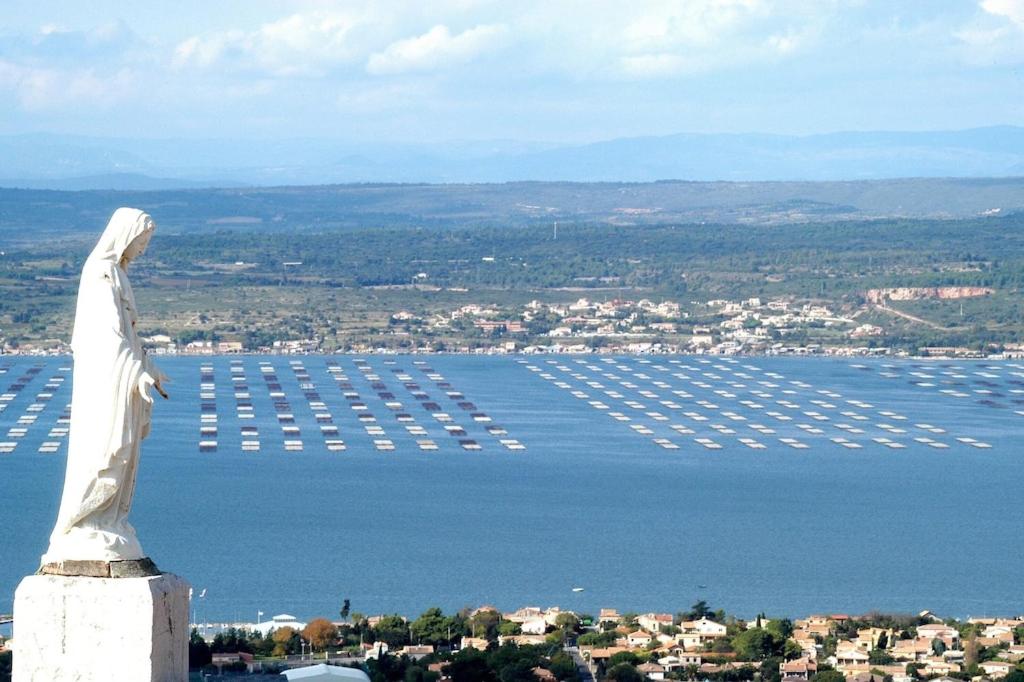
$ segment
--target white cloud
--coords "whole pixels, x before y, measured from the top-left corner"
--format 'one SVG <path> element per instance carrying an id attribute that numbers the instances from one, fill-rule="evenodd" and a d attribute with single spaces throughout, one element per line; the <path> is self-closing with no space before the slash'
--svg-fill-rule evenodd
<path id="1" fill-rule="evenodd" d="M 348 114 L 373 114 L 405 108 L 420 108 L 427 102 L 438 102 L 437 92 L 429 83 L 419 82 L 406 82 L 378 81 L 370 85 L 362 84 L 358 87 L 348 87 L 337 96 L 336 103 L 337 109 Z"/>
<path id="2" fill-rule="evenodd" d="M 682 56 L 676 54 L 658 53 L 627 56 L 622 57 L 620 61 L 621 71 L 627 75 L 635 76 L 644 78 L 665 76 L 678 74 L 692 67 Z"/>
<path id="3" fill-rule="evenodd" d="M 607 57 L 611 63 L 610 73 L 619 77 L 653 79 L 704 73 L 793 57 L 815 43 L 833 9 L 829 3 L 820 2 L 815 4 L 789 3 L 787 12 L 777 3 L 766 0 L 693 0 L 686 3 L 653 3 L 630 12 L 632 20 L 620 22 L 621 28 L 607 40 Z"/>
<path id="4" fill-rule="evenodd" d="M 278 76 L 301 75 L 320 75 L 326 70 L 356 58 L 358 51 L 352 31 L 365 21 L 358 13 L 311 13 L 292 15 L 279 20 L 267 23 L 252 31 L 228 30 L 205 37 L 193 36 L 181 41 L 174 50 L 172 64 L 175 68 L 192 67 L 208 68 L 221 65 L 243 70 L 251 69 L 265 71 Z"/>
<path id="5" fill-rule="evenodd" d="M 979 4 L 982 13 L 972 21 L 953 32 L 954 37 L 960 42 L 963 58 L 969 63 L 975 66 L 990 66 L 998 64 L 1015 64 L 1024 62 L 1024 0 L 982 0 Z"/>
<path id="6" fill-rule="evenodd" d="M 397 41 L 389 45 L 382 51 L 371 55 L 365 67 L 370 74 L 392 74 L 413 71 L 428 71 L 451 65 L 469 62 L 482 53 L 501 47 L 508 30 L 503 24 L 490 25 L 480 25 L 453 36 L 446 25 L 437 25 L 422 35 Z"/>
<path id="7" fill-rule="evenodd" d="M 986 12 L 990 14 L 1007 18 L 1019 27 L 1024 28 L 1024 0 L 983 0 L 980 4 L 981 8 Z"/>
<path id="8" fill-rule="evenodd" d="M 124 68 L 109 74 L 101 74 L 92 69 L 78 69 L 72 70 L 27 66 L 0 59 L 0 88 L 13 93 L 24 109 L 32 111 L 61 108 L 88 102 L 92 108 L 105 109 L 130 98 L 136 84 L 135 74 Z"/>
<path id="9" fill-rule="evenodd" d="M 747 21 L 767 14 L 769 9 L 763 0 L 693 0 L 685 3 L 652 3 L 647 6 L 633 7 L 631 12 L 636 18 L 626 23 L 623 33 L 626 49 L 645 51 L 654 48 L 677 47 L 709 47 L 717 44 Z"/>

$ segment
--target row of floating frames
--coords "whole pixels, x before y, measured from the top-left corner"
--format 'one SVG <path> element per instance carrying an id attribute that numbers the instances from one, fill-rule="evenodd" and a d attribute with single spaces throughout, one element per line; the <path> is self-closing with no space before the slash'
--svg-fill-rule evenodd
<path id="1" fill-rule="evenodd" d="M 474 440 L 460 437 L 467 435 L 465 430 L 460 426 L 454 424 L 454 420 L 448 413 L 444 412 L 440 404 L 436 403 L 410 375 L 403 374 L 404 379 L 403 385 L 410 394 L 412 398 L 420 402 L 422 407 L 429 412 L 434 420 L 441 424 L 446 433 L 458 438 L 459 446 L 467 450 L 478 450 L 483 449 Z M 434 441 L 427 439 L 421 439 L 422 443 L 418 441 L 419 448 L 426 450 L 440 449 Z M 433 369 L 420 367 L 421 371 L 425 371 L 432 380 L 436 380 L 440 375 L 431 376 Z M 422 435 L 427 435 L 426 430 L 420 427 Z M 413 364 L 426 365 L 422 361 L 418 361 Z M 419 431 L 413 435 L 420 435 Z"/>
<path id="2" fill-rule="evenodd" d="M 494 424 L 492 418 L 487 413 L 480 411 L 474 403 L 466 398 L 464 393 L 454 388 L 441 373 L 436 371 L 424 361 L 415 361 L 414 363 L 422 373 L 426 375 L 428 379 L 434 382 L 438 389 L 443 391 L 448 399 L 455 402 L 460 409 L 470 413 L 470 418 L 475 422 L 484 424 L 485 430 L 491 435 L 497 438 L 502 446 L 509 450 L 518 451 L 525 450 L 526 446 L 516 439 L 507 437 L 508 433 L 504 428 Z M 483 448 L 473 439 L 465 439 L 459 442 L 465 450 L 479 450 Z"/>
<path id="3" fill-rule="evenodd" d="M 992 408 L 1002 408 L 1008 406 L 995 399 L 1007 398 L 1003 391 L 1010 393 L 1009 401 L 1016 406 L 1024 405 L 1024 379 L 1024 365 L 1017 363 L 1008 363 L 997 365 L 976 365 L 969 368 L 962 365 L 946 363 L 939 365 L 903 364 L 884 363 L 878 375 L 890 379 L 901 379 L 912 377 L 906 381 L 917 388 L 932 389 L 945 396 L 962 399 L 975 398 L 977 403 Z M 870 372 L 874 369 L 866 365 L 852 365 L 858 369 Z M 1024 416 L 1024 409 L 1014 409 L 1015 414 Z M 1016 378 L 1004 378 L 1003 371 Z M 991 379 L 1001 380 L 1002 384 L 991 381 Z M 908 365 L 912 370 L 906 371 Z M 948 388 L 939 388 L 944 385 Z"/>
<path id="4" fill-rule="evenodd" d="M 854 421 L 868 421 L 869 417 L 850 409 L 844 410 L 825 400 L 812 398 L 808 401 L 813 405 L 826 409 L 840 410 L 842 416 Z M 947 449 L 949 445 L 926 436 L 914 437 L 915 441 L 937 449 Z M 879 429 L 894 434 L 907 434 L 907 429 L 884 422 L 874 424 Z M 860 449 L 862 445 L 845 437 L 830 437 L 831 441 L 849 449 Z M 875 442 L 893 449 L 902 449 L 905 445 L 886 437 L 880 437 L 871 439 Z M 854 434 L 864 434 L 865 430 L 843 422 L 832 423 L 835 428 Z M 935 434 L 944 434 L 947 430 L 927 423 L 915 423 L 913 427 Z M 898 422 L 907 421 L 907 417 L 891 410 L 879 410 L 878 415 Z M 820 422 L 830 422 L 829 417 L 815 410 L 802 410 L 803 415 Z M 845 403 L 861 409 L 873 409 L 872 405 L 861 400 L 847 399 Z M 790 400 L 780 399 L 775 402 L 789 410 L 800 410 L 800 406 Z M 842 398 L 841 393 L 819 388 L 816 393 L 834 399 Z M 789 384 L 804 389 L 814 389 L 813 385 L 803 381 L 789 381 Z M 823 434 L 821 430 L 806 424 L 796 424 L 808 433 Z M 974 439 L 963 440 L 957 437 L 958 441 L 970 444 L 981 443 L 974 447 L 991 447 Z M 771 416 L 775 416 L 780 419 L 789 419 L 776 412 L 766 412 Z M 783 375 L 768 373 L 773 379 L 784 380 Z M 743 366 L 754 371 L 760 371 L 757 367 Z M 851 365 L 856 368 L 867 368 L 861 365 Z M 791 390 L 784 393 L 796 393 Z M 758 382 L 765 385 L 769 382 Z"/>
<path id="5" fill-rule="evenodd" d="M 16 425 L 9 427 L 6 434 L 7 440 L 0 441 L 0 454 L 10 454 L 16 449 L 19 442 L 27 434 L 28 428 L 35 420 L 34 415 L 25 414 L 18 418 Z M 0 395 L 0 413 L 7 407 L 42 370 L 43 365 L 33 365 L 25 370 L 24 374 L 9 385 L 4 393 Z"/>
<path id="6" fill-rule="evenodd" d="M 652 391 L 640 388 L 637 384 L 625 380 L 601 367 L 587 363 L 586 368 L 599 374 L 605 378 L 619 383 L 623 388 L 635 391 L 642 397 L 649 400 L 657 400 L 663 408 L 680 411 L 684 408 L 673 400 L 658 400 L 659 396 Z M 635 400 L 625 400 L 625 396 L 617 390 L 593 381 L 585 381 L 592 388 L 601 388 L 604 394 L 614 400 L 623 400 L 623 404 L 635 410 L 642 410 L 644 416 L 656 422 L 671 422 L 670 417 Z M 657 437 L 651 439 L 655 445 L 668 450 L 677 450 L 681 447 L 669 438 Z M 720 449 L 721 445 L 708 437 L 695 442 L 708 449 Z M 680 434 L 694 434 L 693 430 L 681 424 L 669 424 L 669 428 Z M 631 369 L 613 359 L 603 358 L 602 362 L 616 365 L 616 369 L 622 372 L 632 373 Z M 642 435 L 654 435 L 650 428 L 642 425 L 632 425 L 631 428 Z M 619 421 L 631 421 L 630 417 L 621 412 L 609 412 L 610 416 Z M 734 433 L 734 431 L 722 425 L 712 425 L 712 428 L 721 433 Z M 654 385 L 660 389 L 671 388 L 666 382 L 654 380 Z M 573 370 L 563 364 L 555 363 L 559 370 L 573 374 Z M 749 447 L 756 447 L 761 444 L 754 442 L 743 443 Z M 559 381 L 560 387 L 571 387 L 565 382 Z M 636 378 L 643 378 L 647 375 L 640 375 Z M 587 375 L 581 375 L 585 380 Z"/>
<path id="7" fill-rule="evenodd" d="M 366 403 L 362 401 L 357 392 L 352 396 L 354 389 L 345 393 L 350 402 L 351 409 L 357 412 L 357 418 L 363 426 L 367 434 L 372 440 L 375 449 L 382 451 L 395 451 L 394 442 L 388 438 L 384 428 L 377 422 L 376 417 L 369 412 Z M 359 371 L 363 374 L 363 378 L 371 384 L 371 388 L 378 386 L 383 387 L 382 379 L 365 360 L 357 359 L 353 361 Z"/>
<path id="8" fill-rule="evenodd" d="M 434 415 L 435 419 L 441 422 L 445 431 L 450 435 L 457 438 L 460 447 L 468 451 L 478 451 L 483 449 L 476 440 L 467 437 L 467 432 L 462 426 L 455 424 L 453 419 L 445 412 L 441 411 L 440 406 L 430 400 L 425 393 L 421 393 L 425 407 L 436 405 L 437 411 Z M 418 368 L 430 381 L 434 382 L 437 388 L 445 392 L 448 399 L 456 402 L 457 406 L 466 411 L 475 409 L 475 405 L 465 399 L 464 395 L 460 392 L 452 390 L 451 384 L 438 372 L 431 367 L 424 361 L 418 361 Z"/>
<path id="9" fill-rule="evenodd" d="M 628 399 L 622 393 L 559 361 L 548 360 L 559 370 L 584 383 L 588 388 L 602 391 L 608 398 L 622 401 L 623 405 L 639 412 L 638 417 L 644 417 L 656 422 L 664 422 L 676 433 L 692 436 L 696 432 L 685 424 L 671 423 L 671 417 L 649 407 L 640 401 Z M 574 389 L 573 385 L 528 362 L 522 362 L 532 371 L 579 399 L 584 400 L 593 408 L 603 412 L 619 422 L 632 422 L 633 418 L 623 412 L 612 410 L 604 400 L 593 399 L 586 391 Z M 635 391 L 647 400 L 659 399 L 658 395 L 600 367 L 577 359 L 577 363 L 586 364 L 586 369 L 598 372 L 602 377 L 619 383 L 626 389 Z M 673 400 L 657 400 L 662 407 L 679 412 L 697 422 L 708 422 L 708 418 L 696 412 L 683 410 L 683 406 Z M 681 447 L 670 438 L 652 437 L 652 443 L 664 449 L 677 451 Z M 694 439 L 698 445 L 713 450 L 721 449 L 722 445 L 711 438 L 703 437 Z M 648 437 L 656 435 L 648 425 L 637 423 L 628 427 L 634 432 Z M 765 449 L 764 444 L 752 438 L 740 438 L 740 444 L 753 449 Z M 734 429 L 724 424 L 709 424 L 710 428 L 719 433 L 729 435 L 737 433 Z M 633 374 L 632 369 L 612 359 L 601 359 L 606 363 L 615 364 L 618 371 Z M 729 420 L 746 420 L 742 416 L 723 411 L 722 416 Z M 653 380 L 654 385 L 662 389 L 672 388 L 667 382 Z M 686 391 L 674 391 L 675 398 L 694 397 Z M 637 379 L 650 379 L 649 375 L 636 373 Z"/>
<path id="10" fill-rule="evenodd" d="M 322 396 L 309 374 L 301 364 L 292 363 L 292 368 L 295 372 L 295 376 L 299 381 L 299 387 L 305 397 L 317 426 L 324 440 L 324 445 L 329 452 L 340 452 L 346 450 L 345 442 L 341 437 L 333 416 Z"/>
<path id="11" fill-rule="evenodd" d="M 218 416 L 216 404 L 216 389 L 213 363 L 203 362 L 200 366 L 200 423 L 199 452 L 204 453 L 216 452 L 218 447 Z"/>
<path id="12" fill-rule="evenodd" d="M 324 442 L 325 448 L 329 451 L 343 451 L 347 449 L 345 442 L 340 437 L 339 429 L 334 423 L 333 416 L 330 412 L 318 389 L 301 361 L 292 361 L 290 364 L 305 398 L 313 414 L 314 420 L 317 424 Z"/>
<path id="13" fill-rule="evenodd" d="M 815 410 L 802 410 L 798 404 L 781 398 L 775 402 L 789 410 L 800 410 L 804 416 L 819 422 L 830 422 L 829 417 Z M 946 449 L 948 445 L 927 436 L 914 437 L 915 441 L 937 449 Z M 843 437 L 830 438 L 834 443 L 850 449 L 859 449 L 863 445 Z M 831 424 L 836 428 L 851 433 L 863 434 L 864 430 L 842 422 Z M 946 433 L 945 429 L 925 423 L 916 423 L 914 427 L 933 433 Z M 906 429 L 881 422 L 877 427 L 894 434 L 906 433 Z M 833 404 L 820 398 L 812 398 L 808 402 L 825 409 L 839 409 Z M 904 446 L 891 439 L 882 437 L 873 439 L 880 444 L 897 449 Z M 824 434 L 823 430 L 813 425 L 803 423 L 796 426 L 811 434 Z M 893 411 L 880 411 L 879 415 L 898 421 L 904 421 L 908 418 Z M 843 415 L 855 421 L 863 421 L 869 418 L 852 411 L 843 411 Z M 842 398 L 841 394 L 827 390 L 817 390 L 816 393 L 834 399 Z M 846 402 L 862 409 L 870 409 L 873 405 L 860 401 L 851 399 Z M 768 411 L 767 414 L 784 422 L 793 419 L 777 411 Z M 964 440 L 960 438 L 956 440 L 978 447 L 992 447 L 989 445 L 973 439 Z M 814 388 L 812 384 L 800 381 L 789 381 L 790 384 L 806 390 Z M 742 404 L 752 408 L 761 408 L 764 406 L 751 400 L 740 400 Z M 801 445 L 794 438 L 783 443 L 800 449 Z M 753 379 L 748 373 L 735 372 L 736 378 Z M 709 384 L 691 378 L 694 384 L 706 388 L 710 388 Z M 749 424 L 755 430 L 773 431 L 757 424 Z M 751 393 L 770 398 L 772 395 L 752 389 Z M 745 388 L 745 384 L 734 382 L 727 382 L 735 388 Z M 782 375 L 771 373 L 765 375 L 780 380 L 785 380 Z M 709 372 L 703 372 L 704 376 L 715 379 L 722 378 Z M 726 397 L 736 397 L 723 390 L 714 391 Z M 732 373 L 732 368 L 716 365 L 716 368 Z M 758 373 L 760 368 L 744 365 L 745 368 Z M 778 388 L 777 384 L 761 381 L 763 385 Z M 722 414 L 731 418 L 744 419 L 738 415 L 734 417 L 726 412 Z M 661 401 L 663 405 L 675 408 L 677 405 Z M 677 373 L 672 375 L 681 378 L 688 378 L 687 375 Z M 757 447 L 753 443 L 740 440 L 749 447 Z M 664 388 L 669 386 L 661 382 L 652 382 Z M 628 367 L 622 366 L 619 370 L 630 371 Z M 785 390 L 784 393 L 795 394 L 795 391 Z M 674 360 L 670 363 L 680 364 Z M 705 402 L 708 407 L 713 406 Z M 650 378 L 645 375 L 641 378 Z"/>
<path id="14" fill-rule="evenodd" d="M 341 452 L 348 449 L 333 418 L 324 406 L 324 412 L 313 414 L 324 438 L 324 444 L 330 452 Z M 328 359 L 327 364 L 327 371 L 331 378 L 337 383 L 349 380 L 336 359 Z M 322 399 L 318 404 L 324 404 Z"/>
<path id="15" fill-rule="evenodd" d="M 65 381 L 65 377 L 58 374 L 51 377 L 44 386 L 43 390 L 36 397 L 36 404 L 29 407 L 29 411 L 41 412 L 49 405 L 56 392 L 61 389 Z M 43 441 L 38 448 L 38 452 L 44 454 L 54 454 L 58 452 L 69 432 L 69 427 L 58 423 L 50 429 L 47 435 L 47 440 Z M 70 418 L 70 404 L 66 404 L 64 410 Z M 38 409 L 32 410 L 36 405 Z"/>
<path id="16" fill-rule="evenodd" d="M 393 412 L 396 419 L 415 440 L 417 447 L 422 451 L 435 451 L 439 450 L 437 443 L 431 439 L 425 427 L 417 423 L 413 415 L 404 411 L 404 405 L 393 396 L 388 388 L 391 399 L 387 401 L 385 394 L 379 394 L 381 398 L 385 400 L 385 406 Z M 404 368 L 392 368 L 396 380 L 402 383 L 403 387 L 413 383 L 413 379 Z"/>
<path id="17" fill-rule="evenodd" d="M 284 450 L 290 452 L 303 451 L 304 447 L 298 427 L 296 426 L 292 408 L 281 385 L 275 369 L 268 361 L 260 362 L 260 369 L 274 407 L 277 420 L 282 431 Z"/>
<path id="18" fill-rule="evenodd" d="M 522 364 L 545 380 L 551 382 L 558 388 L 567 391 L 579 400 L 585 400 L 590 407 L 607 415 L 613 420 L 624 423 L 632 422 L 633 418 L 620 411 L 615 411 L 602 399 L 591 399 L 591 395 L 582 390 L 574 389 L 572 384 L 531 363 L 524 361 Z M 601 390 L 611 399 L 621 400 L 626 397 L 617 391 L 609 389 L 599 381 L 593 380 L 587 375 L 577 372 L 560 361 L 548 360 L 548 363 L 553 365 L 560 371 L 579 381 L 583 381 L 589 388 Z M 664 449 L 677 451 L 681 447 L 669 438 L 653 437 L 651 442 Z M 629 424 L 630 431 L 645 436 L 654 436 L 655 432 L 645 424 Z M 670 421 L 667 417 L 655 412 L 648 412 L 644 415 L 656 421 Z M 622 404 L 635 409 L 646 409 L 644 405 L 636 401 L 626 400 Z M 706 447 L 714 447 L 718 444 L 712 443 Z"/>
<path id="19" fill-rule="evenodd" d="M 255 414 L 251 396 L 251 391 L 242 361 L 234 358 L 229 364 L 229 369 L 233 393 L 236 401 L 236 408 L 237 416 L 240 421 L 248 421 L 252 419 L 251 423 L 245 423 L 240 426 L 241 448 L 242 452 L 258 452 L 261 448 L 258 428 L 254 420 Z"/>

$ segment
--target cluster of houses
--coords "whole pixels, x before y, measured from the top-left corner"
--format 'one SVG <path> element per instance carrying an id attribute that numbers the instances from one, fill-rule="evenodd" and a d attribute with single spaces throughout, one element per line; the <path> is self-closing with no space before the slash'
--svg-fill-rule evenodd
<path id="1" fill-rule="evenodd" d="M 841 673 L 850 682 L 908 682 L 928 678 L 938 678 L 965 672 L 972 661 L 985 676 L 994 681 L 1005 677 L 1024 661 L 1024 643 L 1014 642 L 1024 624 L 1024 618 L 972 618 L 967 623 L 976 626 L 977 634 L 968 642 L 962 641 L 960 630 L 935 619 L 910 631 L 873 627 L 858 629 L 854 637 L 836 637 L 849 615 L 813 616 L 796 621 L 790 638 L 800 649 L 800 657 L 780 663 L 778 671 L 783 682 L 805 682 L 816 674 L 821 663 Z M 671 615 L 650 613 L 635 618 L 636 628 L 631 631 L 620 625 L 621 638 L 612 647 L 582 647 L 583 658 L 597 670 L 618 653 L 626 651 L 649 654 L 651 660 L 637 667 L 648 679 L 663 680 L 674 671 L 684 669 L 692 673 L 708 675 L 746 666 L 760 667 L 760 662 L 736 662 L 734 653 L 712 651 L 714 640 L 727 637 L 726 626 L 704 618 L 698 621 L 675 623 Z M 978 661 L 968 660 L 970 648 L 996 650 L 996 657 Z M 602 610 L 600 622 L 619 622 L 617 611 Z M 835 642 L 834 651 L 827 651 L 825 643 L 831 639 Z M 756 627 L 759 622 L 749 622 L 745 627 Z"/>
<path id="2" fill-rule="evenodd" d="M 648 613 L 637 616 L 635 630 L 622 625 L 622 616 L 614 609 L 601 609 L 597 624 L 599 628 L 617 625 L 617 630 L 621 635 L 614 645 L 605 647 L 581 647 L 581 656 L 593 670 L 605 669 L 612 658 L 621 652 L 647 653 L 651 660 L 638 666 L 638 671 L 653 680 L 664 680 L 668 674 L 678 670 L 696 670 L 706 674 L 719 672 L 737 665 L 721 659 L 734 658 L 730 655 L 713 654 L 709 651 L 715 641 L 728 637 L 728 627 L 706 617 L 695 620 L 677 622 L 670 613 Z"/>
<path id="3" fill-rule="evenodd" d="M 961 675 L 974 665 L 982 677 L 997 681 L 1024 664 L 1024 642 L 1020 642 L 1024 618 L 972 618 L 955 628 L 924 611 L 919 618 L 920 625 L 910 628 L 880 627 L 857 627 L 849 615 L 814 615 L 793 622 L 785 661 L 778 664 L 781 682 L 806 682 L 822 669 L 835 669 L 850 682 L 918 682 L 924 678 L 940 682 L 958 682 L 945 676 Z M 682 621 L 667 612 L 625 617 L 614 609 L 601 609 L 595 621 L 589 624 L 595 631 L 614 633 L 613 644 L 597 646 L 580 645 L 579 652 L 583 664 L 599 677 L 618 653 L 631 651 L 646 661 L 636 667 L 647 679 L 658 681 L 673 678 L 700 679 L 749 667 L 760 669 L 761 661 L 741 661 L 726 643 L 745 629 L 767 626 L 771 622 L 762 618 L 747 622 L 729 620 L 729 626 L 707 617 Z M 557 607 L 542 609 L 530 606 L 501 614 L 501 620 L 519 625 L 516 634 L 499 634 L 497 644 L 539 645 L 549 642 L 549 634 L 577 615 Z M 391 654 L 419 660 L 436 652 L 432 645 L 415 643 L 390 651 L 386 642 L 364 642 L 359 655 L 364 660 Z M 285 625 L 300 631 L 306 624 L 283 614 L 265 622 L 240 626 L 266 633 Z M 492 644 L 481 632 L 460 639 L 459 648 L 485 650 Z M 383 616 L 368 617 L 367 624 L 373 628 Z M 469 614 L 498 610 L 486 605 Z M 547 671 L 538 668 L 538 680 L 544 681 Z M 966 640 L 961 632 L 972 632 Z M 443 664 L 434 664 L 441 673 Z"/>
<path id="4" fill-rule="evenodd" d="M 971 661 L 967 660 L 969 648 L 962 639 L 959 629 L 940 621 L 917 626 L 909 638 L 900 630 L 873 627 L 858 630 L 855 638 L 839 640 L 834 653 L 825 658 L 826 662 L 849 678 L 880 673 L 892 677 L 893 682 L 910 682 L 913 678 L 907 668 L 915 669 L 918 677 L 944 676 L 964 672 Z M 977 662 L 978 667 L 991 680 L 1007 676 L 1024 658 L 1024 645 L 1015 643 L 1015 629 L 1024 626 L 1024 619 L 973 618 L 967 622 L 978 627 L 978 634 L 969 644 L 974 647 L 998 649 L 998 658 Z M 844 616 L 815 616 L 798 622 L 792 638 L 801 648 L 807 662 L 817 661 L 822 655 L 820 640 L 834 633 L 837 625 Z M 877 659 L 872 660 L 872 651 Z"/>
<path id="5" fill-rule="evenodd" d="M 404 310 L 391 315 L 391 324 L 426 333 L 447 333 L 460 320 L 490 337 L 529 339 L 534 344 L 523 347 L 509 341 L 512 349 L 527 352 L 573 352 L 592 352 L 596 345 L 627 352 L 779 353 L 826 352 L 818 346 L 786 343 L 785 336 L 813 327 L 836 328 L 836 339 L 863 339 L 883 335 L 884 329 L 838 315 L 825 306 L 816 304 L 796 305 L 784 300 L 763 301 L 755 297 L 739 301 L 717 300 L 690 303 L 694 316 L 673 301 L 629 300 L 592 301 L 583 297 L 572 303 L 545 303 L 535 300 L 514 311 L 481 304 L 468 304 L 446 313 L 423 317 Z M 859 346 L 857 354 L 885 354 L 887 350 Z M 835 347 L 849 354 L 849 344 L 841 344 Z M 543 336 L 551 340 L 546 346 L 536 344 Z"/>

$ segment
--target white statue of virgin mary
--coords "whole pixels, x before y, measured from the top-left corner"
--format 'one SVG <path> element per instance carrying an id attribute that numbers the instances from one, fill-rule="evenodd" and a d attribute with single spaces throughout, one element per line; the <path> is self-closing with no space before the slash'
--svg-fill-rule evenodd
<path id="1" fill-rule="evenodd" d="M 136 209 L 121 208 L 116 211 L 83 267 L 71 345 L 74 358 L 72 405 L 66 476 L 59 514 L 43 564 L 57 564 L 68 561 L 118 561 L 143 559 L 144 555 L 136 534 L 127 519 L 132 503 L 141 442 L 149 434 L 153 388 L 166 398 L 160 382 L 166 378 L 147 357 L 135 332 L 136 305 L 127 274 L 128 264 L 143 253 L 156 226 L 148 214 Z"/>

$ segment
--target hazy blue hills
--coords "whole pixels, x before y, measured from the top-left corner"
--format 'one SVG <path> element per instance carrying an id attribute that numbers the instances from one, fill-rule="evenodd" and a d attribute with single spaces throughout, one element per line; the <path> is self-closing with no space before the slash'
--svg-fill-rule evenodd
<path id="1" fill-rule="evenodd" d="M 241 186 L 241 183 L 230 181 L 198 181 L 176 178 L 154 177 L 139 173 L 106 173 L 101 174 L 62 178 L 28 178 L 8 179 L 0 178 L 0 188 L 34 189 L 72 191 L 101 190 L 119 190 L 123 191 L 138 190 L 144 191 L 153 190 L 167 190 Z"/>
<path id="2" fill-rule="evenodd" d="M 1024 127 L 1000 126 L 956 131 L 918 132 L 847 132 L 805 136 L 753 134 L 686 134 L 618 139 L 572 146 L 500 140 L 429 145 L 350 143 L 316 139 L 246 140 L 109 139 L 43 134 L 0 137 L 0 186 L 59 189 L 180 189 L 189 187 L 311 185 L 343 183 L 465 183 L 522 181 L 645 182 L 670 179 L 697 181 L 781 181 L 864 180 L 915 177 L 995 177 L 1024 176 Z"/>
<path id="3" fill-rule="evenodd" d="M 919 178 L 911 179 L 828 182 L 712 182 L 666 181 L 647 183 L 524 182 L 473 184 L 354 184 L 247 188 L 73 191 L 26 189 L 0 189 L 0 244 L 58 233 L 94 232 L 119 205 L 142 206 L 158 220 L 164 234 L 221 231 L 315 231 L 371 227 L 397 227 L 448 228 L 462 226 L 519 226 L 587 223 L 625 226 L 725 224 L 768 225 L 874 221 L 884 219 L 953 219 L 987 217 L 994 219 L 1024 211 L 1024 178 Z"/>

